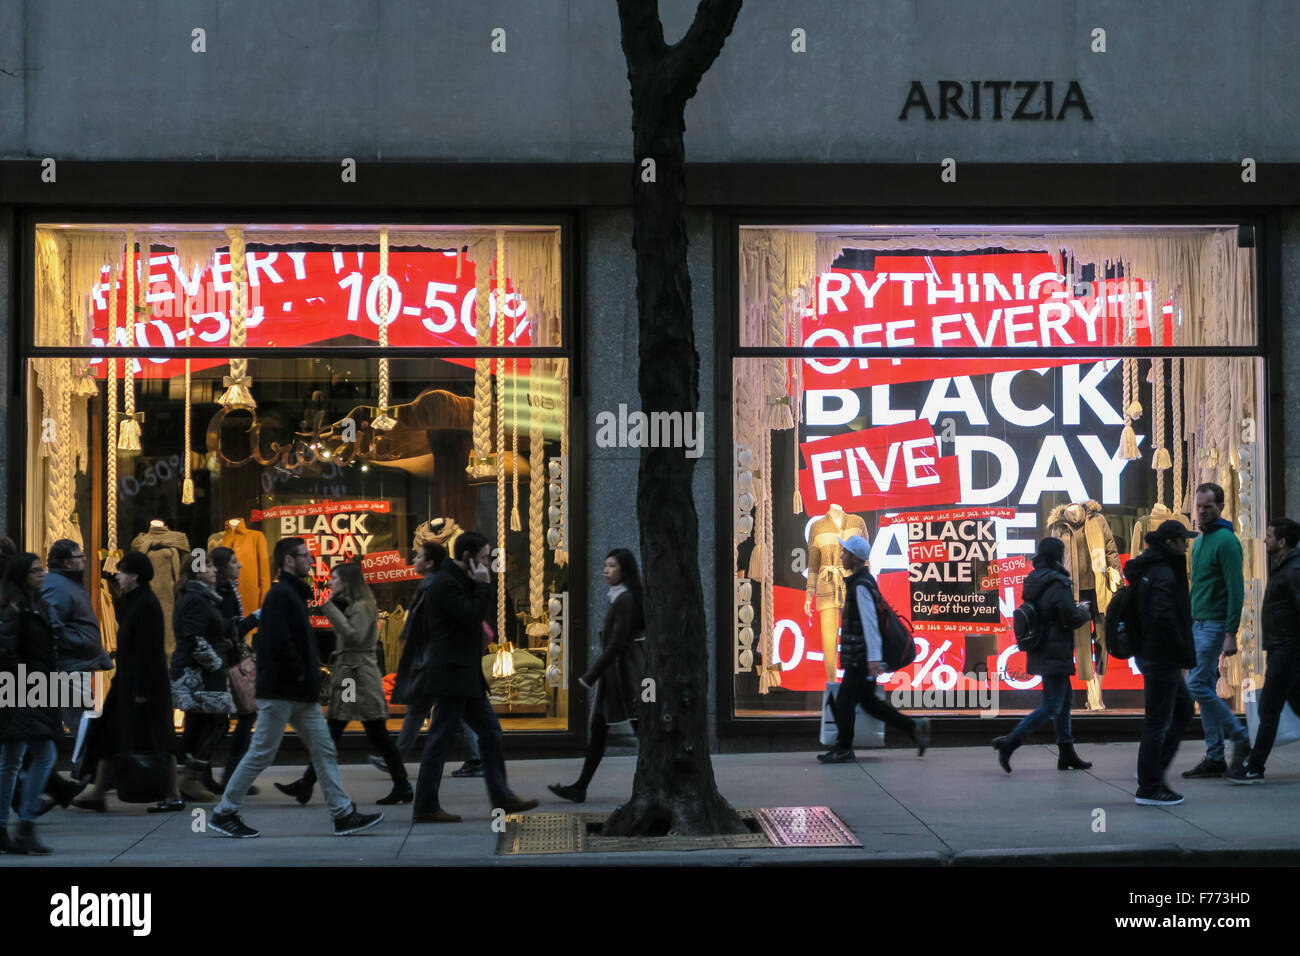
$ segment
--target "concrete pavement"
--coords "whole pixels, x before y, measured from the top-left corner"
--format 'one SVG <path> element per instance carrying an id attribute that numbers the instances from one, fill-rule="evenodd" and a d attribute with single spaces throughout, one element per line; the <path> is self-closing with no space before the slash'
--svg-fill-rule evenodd
<path id="1" fill-rule="evenodd" d="M 1180 752 L 1169 782 L 1188 799 L 1172 809 L 1134 805 L 1136 743 L 1081 746 L 1082 756 L 1095 762 L 1092 771 L 1057 772 L 1054 746 L 1026 746 L 1015 755 L 1013 775 L 1002 773 L 991 748 L 939 748 L 918 759 L 913 750 L 860 751 L 857 764 L 819 766 L 813 752 L 715 755 L 713 764 L 721 790 L 736 807 L 829 806 L 847 823 L 864 847 L 837 849 L 715 850 L 499 857 L 482 779 L 445 779 L 442 805 L 466 818 L 455 825 L 411 825 L 409 805 L 385 808 L 386 820 L 367 834 L 336 838 L 318 793 L 304 809 L 270 786 L 295 777 L 298 767 L 273 766 L 258 782 L 262 792 L 244 807 L 245 822 L 263 832 L 257 840 L 235 840 L 196 831 L 193 813 L 150 815 L 143 806 L 118 804 L 111 795 L 107 815 L 57 809 L 40 819 L 40 834 L 56 853 L 43 859 L 0 855 L 0 868 L 33 866 L 482 865 L 771 865 L 1158 864 L 1300 863 L 1300 746 L 1275 750 L 1264 786 L 1234 787 L 1221 780 L 1182 780 L 1177 774 L 1200 759 L 1201 742 L 1189 741 Z M 538 812 L 609 811 L 629 795 L 634 757 L 607 758 L 581 807 L 561 801 L 546 790 L 547 782 L 571 782 L 580 768 L 580 758 L 511 761 L 508 770 L 515 792 L 542 800 Z M 344 766 L 344 787 L 365 810 L 388 790 L 389 781 L 367 764 Z"/>

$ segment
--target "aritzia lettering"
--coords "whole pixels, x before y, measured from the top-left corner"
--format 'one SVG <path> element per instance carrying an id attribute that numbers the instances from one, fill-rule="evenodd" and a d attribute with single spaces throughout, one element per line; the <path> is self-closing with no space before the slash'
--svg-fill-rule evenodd
<path id="1" fill-rule="evenodd" d="M 913 109 L 922 110 L 926 120 L 945 120 L 953 117 L 963 119 L 1064 120 L 1071 109 L 1077 109 L 1084 120 L 1092 121 L 1093 117 L 1078 81 L 1070 80 L 1058 102 L 1059 84 L 1050 80 L 1026 81 L 970 81 L 968 87 L 960 81 L 938 80 L 933 100 L 927 96 L 923 81 L 913 80 L 899 118 L 907 121 Z"/>

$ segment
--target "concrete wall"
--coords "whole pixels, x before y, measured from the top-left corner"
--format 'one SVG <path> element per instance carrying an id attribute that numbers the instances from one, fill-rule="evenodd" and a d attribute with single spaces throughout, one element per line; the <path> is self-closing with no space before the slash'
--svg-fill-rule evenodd
<path id="1" fill-rule="evenodd" d="M 377 160 L 534 161 L 624 161 L 631 148 L 629 95 L 615 4 L 609 0 L 279 0 L 120 0 L 109 5 L 98 0 L 9 0 L 0 17 L 0 158 Z M 751 0 L 687 111 L 687 154 L 693 161 L 937 162 L 946 156 L 973 162 L 1236 162 L 1245 155 L 1264 162 L 1300 161 L 1300 125 L 1293 122 L 1300 81 L 1293 59 L 1300 44 L 1300 21 L 1290 0 L 987 0 L 978 4 L 938 0 Z M 1055 80 L 1058 104 L 1068 80 L 1080 81 L 1094 121 L 897 120 L 912 79 L 924 80 L 933 99 L 937 80 Z M 696 0 L 662 0 L 666 39 L 676 41 L 689 25 Z M 206 29 L 207 53 L 191 52 L 191 30 Z M 1090 51 L 1095 27 L 1107 30 L 1107 53 Z M 806 31 L 807 53 L 792 53 L 791 30 Z M 493 54 L 491 32 L 506 30 L 506 53 Z"/>
<path id="2" fill-rule="evenodd" d="M 628 404 L 629 411 L 641 409 L 638 387 L 638 320 L 635 296 L 635 264 L 631 249 L 632 221 L 630 209 L 595 209 L 587 215 L 587 287 L 581 291 L 586 305 L 585 353 L 588 372 L 584 397 L 589 425 L 586 479 L 588 536 L 588 660 L 600 652 L 600 630 L 607 607 L 607 587 L 601 575 L 604 555 L 614 547 L 627 547 L 638 553 L 639 534 L 635 502 L 640 449 L 597 447 L 594 441 L 595 419 L 601 411 L 617 412 L 619 404 Z M 700 360 L 701 410 L 704 414 L 705 438 L 704 455 L 696 460 L 693 493 L 699 520 L 699 555 L 707 628 L 711 737 L 716 733 L 716 707 L 713 702 L 717 550 L 713 532 L 717 493 L 714 484 L 714 438 L 716 434 L 712 400 L 716 358 L 713 337 L 712 216 L 691 214 L 687 223 L 694 328 Z"/>

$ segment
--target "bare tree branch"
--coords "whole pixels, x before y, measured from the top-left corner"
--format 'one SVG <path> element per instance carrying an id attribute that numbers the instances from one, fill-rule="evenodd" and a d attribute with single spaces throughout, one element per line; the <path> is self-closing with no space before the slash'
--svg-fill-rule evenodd
<path id="1" fill-rule="evenodd" d="M 742 0 L 701 0 L 691 27 L 683 37 L 669 49 L 667 61 L 674 93 L 684 102 L 695 94 L 699 81 L 720 53 L 733 28 L 742 5 Z"/>
<path id="2" fill-rule="evenodd" d="M 648 68 L 661 58 L 667 48 L 664 41 L 663 30 L 658 11 L 658 0 L 618 0 L 622 45 L 629 67 L 629 76 L 634 69 Z"/>

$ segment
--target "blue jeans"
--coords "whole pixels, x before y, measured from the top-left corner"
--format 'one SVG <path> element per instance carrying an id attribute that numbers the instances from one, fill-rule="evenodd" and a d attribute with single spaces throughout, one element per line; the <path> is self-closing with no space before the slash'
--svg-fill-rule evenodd
<path id="1" fill-rule="evenodd" d="M 1071 733 L 1071 714 L 1072 693 L 1069 675 L 1043 675 L 1042 680 L 1043 701 L 1036 709 L 1024 717 L 1012 732 L 1012 736 L 1019 738 L 1026 737 L 1041 724 L 1050 718 L 1053 722 L 1057 745 L 1073 745 L 1073 739 Z"/>
<path id="2" fill-rule="evenodd" d="M 1217 761 L 1224 761 L 1225 736 L 1235 742 L 1248 740 L 1247 729 L 1215 691 L 1216 683 L 1219 677 L 1218 662 L 1225 636 L 1225 624 L 1220 621 L 1197 621 L 1192 624 L 1197 665 L 1186 673 L 1186 685 L 1192 697 L 1200 706 L 1206 746 L 1206 758 Z"/>
<path id="3" fill-rule="evenodd" d="M 7 825 L 14 791 L 23 759 L 30 747 L 32 758 L 24 784 L 22 798 L 18 812 L 18 820 L 25 823 L 34 821 L 41 806 L 41 798 L 47 780 L 56 760 L 56 749 L 52 738 L 34 741 L 18 740 L 7 741 L 0 745 L 0 828 Z"/>

